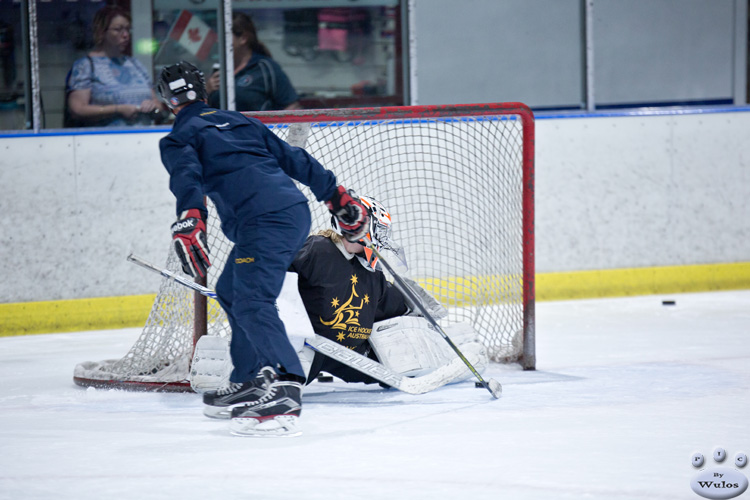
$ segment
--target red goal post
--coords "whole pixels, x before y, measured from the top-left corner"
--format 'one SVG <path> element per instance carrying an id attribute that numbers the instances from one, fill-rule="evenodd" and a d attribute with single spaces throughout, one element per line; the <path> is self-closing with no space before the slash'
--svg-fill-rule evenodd
<path id="1" fill-rule="evenodd" d="M 338 183 L 383 202 L 393 217 L 394 238 L 406 251 L 408 267 L 404 275 L 419 283 L 450 310 L 443 322 L 468 322 L 474 327 L 493 362 L 519 362 L 524 369 L 535 369 L 534 206 L 534 115 L 526 105 L 519 103 L 475 104 L 308 110 L 244 114 L 260 119 L 282 139 L 307 151 L 337 176 Z M 128 354 L 120 360 L 80 363 L 73 377 L 79 385 L 114 386 L 139 389 L 189 390 L 189 367 L 194 342 L 202 335 L 232 335 L 219 304 L 165 279 L 161 287 L 144 330 Z M 214 288 L 230 246 L 219 229 L 218 219 L 210 203 L 208 232 L 212 261 L 206 286 Z M 309 198 L 314 231 L 330 227 L 330 214 L 305 186 L 299 186 Z M 171 246 L 165 267 L 175 272 L 182 272 Z"/>

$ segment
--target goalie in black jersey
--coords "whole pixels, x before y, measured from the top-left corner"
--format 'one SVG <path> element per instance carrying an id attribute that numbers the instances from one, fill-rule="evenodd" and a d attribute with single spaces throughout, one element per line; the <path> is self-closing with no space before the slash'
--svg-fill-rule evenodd
<path id="1" fill-rule="evenodd" d="M 418 314 L 418 306 L 410 303 L 406 295 L 388 281 L 379 264 L 377 255 L 361 243 L 349 241 L 342 236 L 336 218 L 331 218 L 333 228 L 309 237 L 289 269 L 298 275 L 298 289 L 314 332 L 383 364 L 393 371 L 412 376 L 423 375 L 455 359 L 455 355 L 448 345 Z M 405 264 L 404 250 L 393 241 L 392 218 L 385 206 L 372 197 L 363 196 L 359 199 L 369 209 L 369 229 L 366 238 L 374 243 L 379 253 L 386 249 L 394 254 Z M 307 371 L 307 383 L 312 382 L 320 372 L 326 372 L 348 382 L 378 383 L 378 381 L 329 357 L 306 348 L 299 351 L 302 364 Z M 469 325 L 460 324 L 456 327 L 448 327 L 451 337 L 466 348 L 478 351 L 480 365 L 486 365 L 482 348 Z M 444 318 L 448 311 L 415 282 L 402 277 L 435 319 Z M 471 375 L 468 370 L 461 379 Z"/>
<path id="2" fill-rule="evenodd" d="M 342 237 L 335 217 L 332 222 L 333 228 L 309 237 L 288 270 L 298 274 L 298 289 L 313 328 L 316 333 L 364 355 L 375 357 L 368 342 L 375 322 L 408 314 L 410 309 L 404 294 L 389 282 L 379 267 L 374 253 L 360 242 L 351 242 Z M 400 251 L 391 238 L 391 217 L 383 205 L 373 198 L 361 197 L 362 202 L 370 211 L 370 230 L 366 236 L 381 250 Z M 308 384 L 322 371 L 330 373 L 350 382 L 376 382 L 370 377 L 321 354 L 316 354 L 307 375 Z"/>
<path id="3" fill-rule="evenodd" d="M 336 219 L 332 218 L 333 228 L 308 237 L 289 269 L 287 280 L 296 284 L 291 293 L 300 292 L 296 302 L 305 309 L 299 316 L 309 318 L 312 331 L 322 336 L 384 365 L 392 371 L 408 376 L 423 376 L 458 358 L 425 318 L 418 316 L 416 305 L 409 303 L 407 296 L 387 280 L 375 253 L 360 243 L 352 242 L 341 236 Z M 322 371 L 348 382 L 379 383 L 375 379 L 303 345 L 303 339 L 292 340 L 307 376 L 307 384 L 313 382 Z M 391 216 L 383 205 L 372 197 L 362 196 L 360 200 L 369 212 L 369 229 L 366 236 L 380 252 L 388 250 L 405 260 L 403 250 L 393 242 Z M 199 364 L 205 359 L 220 360 L 221 350 L 226 348 L 220 338 L 203 337 L 196 348 L 198 363 L 194 362 L 191 383 L 198 392 L 225 383 L 216 374 L 227 373 L 229 368 L 206 365 L 206 370 Z M 459 323 L 442 327 L 464 353 L 470 355 L 475 368 L 481 371 L 487 366 L 487 357 L 470 324 Z M 403 280 L 418 297 L 434 319 L 442 319 L 448 311 L 415 282 L 402 276 Z M 287 325 L 287 331 L 291 338 L 303 328 L 298 325 Z M 448 383 L 472 377 L 467 369 Z M 212 353 L 201 354 L 211 342 Z M 286 284 L 279 303 L 289 289 Z"/>

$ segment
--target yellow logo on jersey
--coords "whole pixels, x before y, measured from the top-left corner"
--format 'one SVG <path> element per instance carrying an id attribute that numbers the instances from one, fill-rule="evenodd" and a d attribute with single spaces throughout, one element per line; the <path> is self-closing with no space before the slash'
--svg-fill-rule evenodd
<path id="1" fill-rule="evenodd" d="M 359 321 L 359 314 L 365 304 L 369 304 L 370 300 L 368 294 L 358 301 L 359 296 L 356 290 L 358 279 L 356 275 L 352 275 L 350 279 L 352 286 L 352 291 L 348 299 L 343 304 L 339 305 L 339 299 L 334 297 L 331 301 L 331 307 L 335 308 L 332 321 L 324 321 L 322 317 L 319 317 L 319 321 L 324 325 L 334 329 L 343 330 L 336 337 L 339 342 L 343 341 L 347 337 L 355 339 L 367 339 L 371 332 L 371 328 L 365 328 L 360 326 Z M 343 332 L 347 332 L 346 336 Z"/>
<path id="2" fill-rule="evenodd" d="M 236 258 L 235 261 L 236 264 L 253 263 L 255 262 L 255 258 L 253 257 L 248 257 L 244 258 Z"/>

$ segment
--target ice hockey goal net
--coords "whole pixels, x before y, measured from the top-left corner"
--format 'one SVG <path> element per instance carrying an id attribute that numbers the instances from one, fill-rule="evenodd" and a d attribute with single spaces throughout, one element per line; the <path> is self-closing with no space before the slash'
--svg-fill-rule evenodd
<path id="1" fill-rule="evenodd" d="M 425 106 L 264 113 L 254 114 L 284 140 L 307 151 L 337 175 L 338 183 L 381 201 L 390 211 L 394 222 L 394 239 L 406 250 L 408 269 L 404 274 L 418 282 L 450 310 L 443 322 L 471 322 L 494 362 L 519 362 L 526 370 L 535 368 L 534 331 L 534 117 L 528 107 L 519 103 Z M 150 390 L 189 390 L 188 378 L 194 342 L 202 334 L 230 336 L 230 330 L 219 305 L 169 280 L 163 281 L 142 334 L 123 359 L 81 363 L 75 368 L 74 379 L 79 385 L 110 386 Z M 213 263 L 206 285 L 213 289 L 230 247 L 221 232 L 214 212 L 209 217 L 209 242 Z M 316 201 L 307 187 L 301 187 L 310 200 L 314 232 L 329 227 L 331 218 L 325 207 Z M 170 246 L 166 268 L 180 273 L 179 262 Z"/>

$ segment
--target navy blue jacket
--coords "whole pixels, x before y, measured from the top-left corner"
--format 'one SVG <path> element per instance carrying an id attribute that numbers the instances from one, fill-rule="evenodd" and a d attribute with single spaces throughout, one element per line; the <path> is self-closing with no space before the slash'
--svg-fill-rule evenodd
<path id="1" fill-rule="evenodd" d="M 170 175 L 170 188 L 177 200 L 176 209 L 178 216 L 185 210 L 196 208 L 205 210 L 204 195 L 209 196 L 216 206 L 225 235 L 232 241 L 236 241 L 237 220 L 251 219 L 265 213 L 275 212 L 308 200 L 291 179 L 296 180 L 310 187 L 318 201 L 327 201 L 333 194 L 337 186 L 335 175 L 302 149 L 290 146 L 279 138 L 257 119 L 245 117 L 242 113 L 212 109 L 200 101 L 184 107 L 177 115 L 172 131 L 159 142 L 162 161 Z"/>

